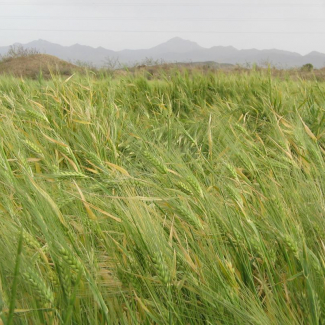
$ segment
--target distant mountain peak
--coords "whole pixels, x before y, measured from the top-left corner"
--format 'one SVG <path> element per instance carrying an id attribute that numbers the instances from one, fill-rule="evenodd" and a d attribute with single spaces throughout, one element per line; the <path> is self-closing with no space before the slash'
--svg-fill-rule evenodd
<path id="1" fill-rule="evenodd" d="M 189 40 L 184 39 L 180 37 L 174 37 L 165 42 L 165 44 L 168 43 L 180 43 L 195 44 L 198 46 L 200 46 L 197 43 Z"/>
<path id="2" fill-rule="evenodd" d="M 25 47 L 38 49 L 42 53 L 46 53 L 68 61 L 75 62 L 79 61 L 92 63 L 99 67 L 109 60 L 117 61 L 122 65 L 130 65 L 142 63 L 149 58 L 157 61 L 185 63 L 196 62 L 211 62 L 231 64 L 263 64 L 269 62 L 281 68 L 296 67 L 300 67 L 307 63 L 311 63 L 316 68 L 320 68 L 325 67 L 325 54 L 314 51 L 304 56 L 294 52 L 271 49 L 260 50 L 256 49 L 245 49 L 239 50 L 231 46 L 214 46 L 210 48 L 206 48 L 202 47 L 195 42 L 179 37 L 174 37 L 161 44 L 151 48 L 147 49 L 114 51 L 99 47 L 96 48 L 79 44 L 68 46 L 59 45 L 42 39 L 35 40 L 26 44 L 20 44 Z M 8 46 L 0 47 L 0 55 L 5 55 L 11 47 Z"/>
<path id="3" fill-rule="evenodd" d="M 200 46 L 195 42 L 178 37 L 175 37 L 159 45 L 152 48 L 153 49 L 161 51 L 173 53 L 182 53 L 204 49 L 204 48 Z"/>
<path id="4" fill-rule="evenodd" d="M 42 44 L 54 44 L 46 40 L 42 39 L 37 39 L 39 40 L 36 40 L 30 43 L 35 43 L 36 45 L 36 43 L 44 45 Z"/>
<path id="5" fill-rule="evenodd" d="M 324 54 L 320 52 L 316 51 L 313 51 L 309 53 L 304 57 L 313 56 L 323 56 Z"/>

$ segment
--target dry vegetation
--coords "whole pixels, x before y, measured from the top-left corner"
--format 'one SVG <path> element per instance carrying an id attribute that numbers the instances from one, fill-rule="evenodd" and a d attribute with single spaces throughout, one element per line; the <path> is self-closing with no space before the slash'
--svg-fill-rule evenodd
<path id="1" fill-rule="evenodd" d="M 201 63 L 177 63 L 171 64 L 167 63 L 154 65 L 150 66 L 146 65 L 137 65 L 133 67 L 115 70 L 112 75 L 122 75 L 126 76 L 129 72 L 133 75 L 140 75 L 144 76 L 148 79 L 155 78 L 159 78 L 164 75 L 175 72 L 176 70 L 182 73 L 186 72 L 190 74 L 200 73 L 205 74 L 219 74 L 238 75 L 242 74 L 247 75 L 259 73 L 263 75 L 268 74 L 274 77 L 284 80 L 290 79 L 295 80 L 304 80 L 325 81 L 325 68 L 319 69 L 312 69 L 310 70 L 302 68 L 281 69 L 274 67 L 256 66 L 250 67 L 246 67 L 239 65 L 215 64 L 217 63 L 205 62 Z"/>
<path id="2" fill-rule="evenodd" d="M 73 74 L 74 72 L 81 71 L 79 67 L 50 55 L 44 54 L 32 54 L 32 55 L 9 58 L 3 59 L 0 63 L 0 74 L 4 74 L 11 75 L 18 77 L 32 78 L 33 79 L 37 78 L 41 75 L 42 77 L 47 79 L 51 77 L 51 74 L 59 74 L 63 76 L 68 76 Z"/>

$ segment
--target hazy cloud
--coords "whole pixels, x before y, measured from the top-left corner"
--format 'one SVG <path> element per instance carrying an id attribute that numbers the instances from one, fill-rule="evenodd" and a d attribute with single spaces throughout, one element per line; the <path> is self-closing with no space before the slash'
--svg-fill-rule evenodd
<path id="1" fill-rule="evenodd" d="M 324 35 L 325 31 L 325 1 L 304 0 L 298 1 L 288 0 L 276 1 L 264 0 L 260 1 L 192 0 L 171 0 L 167 2 L 160 0 L 151 1 L 145 0 L 130 1 L 76 0 L 68 1 L 42 0 L 27 1 L 17 0 L 0 0 L 0 46 L 20 42 L 24 43 L 41 38 L 64 45 L 78 43 L 96 47 L 101 46 L 115 50 L 127 48 L 149 48 L 176 36 L 195 41 L 206 48 L 216 45 L 231 45 L 240 49 L 245 48 L 276 48 L 294 51 L 304 54 L 314 50 L 325 53 Z M 120 31 L 142 31 L 138 33 L 120 32 Z"/>

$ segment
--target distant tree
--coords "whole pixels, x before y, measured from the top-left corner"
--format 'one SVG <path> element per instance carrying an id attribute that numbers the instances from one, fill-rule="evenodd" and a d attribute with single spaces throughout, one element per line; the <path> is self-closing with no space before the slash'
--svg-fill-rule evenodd
<path id="1" fill-rule="evenodd" d="M 301 71 L 309 72 L 313 71 L 314 68 L 312 64 L 310 63 L 308 63 L 306 64 L 301 67 Z"/>
<path id="2" fill-rule="evenodd" d="M 25 48 L 21 45 L 14 45 L 10 46 L 8 51 L 5 55 L 1 56 L 0 57 L 0 61 L 4 61 L 9 60 L 15 58 L 23 57 L 27 57 L 33 55 L 40 54 L 40 51 L 34 48 Z"/>
<path id="3" fill-rule="evenodd" d="M 97 68 L 92 62 L 88 61 L 77 60 L 75 61 L 70 62 L 84 69 L 89 70 L 95 71 L 98 70 Z"/>
<path id="4" fill-rule="evenodd" d="M 147 57 L 141 61 L 136 65 L 141 66 L 154 66 L 161 65 L 165 63 L 163 59 L 155 59 L 151 57 Z"/>
<path id="5" fill-rule="evenodd" d="M 114 57 L 106 57 L 104 61 L 103 67 L 108 70 L 111 71 L 115 70 L 121 67 L 121 63 L 120 63 L 118 58 Z"/>
<path id="6" fill-rule="evenodd" d="M 25 48 L 21 45 L 11 45 L 6 55 L 4 55 L 10 58 L 25 57 L 32 55 L 39 54 L 41 53 L 36 49 L 34 48 Z"/>

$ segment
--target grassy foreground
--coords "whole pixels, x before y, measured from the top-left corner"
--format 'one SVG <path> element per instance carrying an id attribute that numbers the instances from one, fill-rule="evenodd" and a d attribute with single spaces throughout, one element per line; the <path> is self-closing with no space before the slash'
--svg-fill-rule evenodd
<path id="1" fill-rule="evenodd" d="M 114 79 L 75 76 L 68 80 L 58 78 L 48 81 L 25 81 L 4 76 L 0 80 L 0 324 L 261 324 L 325 324 L 325 163 L 325 84 L 309 81 L 278 80 L 263 73 L 228 75 L 180 74 L 175 72 L 158 80 L 147 80 L 141 76 L 122 76 Z"/>

